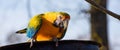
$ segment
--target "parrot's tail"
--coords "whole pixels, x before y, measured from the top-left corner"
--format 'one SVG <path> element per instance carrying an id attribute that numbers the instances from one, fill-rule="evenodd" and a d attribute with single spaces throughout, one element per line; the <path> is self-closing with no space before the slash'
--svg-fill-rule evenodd
<path id="1" fill-rule="evenodd" d="M 23 29 L 15 32 L 21 34 L 26 33 L 27 28 Z"/>

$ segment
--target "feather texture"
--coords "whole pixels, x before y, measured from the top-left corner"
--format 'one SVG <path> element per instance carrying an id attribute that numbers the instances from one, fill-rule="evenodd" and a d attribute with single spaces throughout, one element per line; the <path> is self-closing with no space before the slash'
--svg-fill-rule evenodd
<path id="1" fill-rule="evenodd" d="M 38 41 L 53 40 L 54 37 L 55 39 L 55 37 L 59 40 L 63 38 L 66 32 L 68 23 L 63 23 L 65 22 L 61 23 L 65 26 L 63 27 L 57 27 L 53 25 L 55 21 L 56 21 L 58 16 L 61 16 L 63 21 L 65 21 L 65 19 L 70 19 L 70 18 L 69 14 L 68 14 L 64 12 L 48 12 L 41 14 L 37 15 L 32 18 L 31 19 L 29 22 L 28 27 L 22 30 L 17 31 L 16 33 L 25 33 L 26 32 L 27 33 L 27 37 L 32 38 L 33 38 Z"/>
<path id="2" fill-rule="evenodd" d="M 38 31 L 42 24 L 42 18 L 43 14 L 39 14 L 41 15 L 37 15 L 32 18 L 29 23 L 27 29 L 27 35 L 29 38 L 33 38 Z"/>

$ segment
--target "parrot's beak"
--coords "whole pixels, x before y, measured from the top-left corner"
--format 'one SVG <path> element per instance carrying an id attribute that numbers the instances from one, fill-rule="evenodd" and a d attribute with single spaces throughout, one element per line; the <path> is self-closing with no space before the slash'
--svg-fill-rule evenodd
<path id="1" fill-rule="evenodd" d="M 62 27 L 63 25 L 63 21 L 62 21 L 58 19 L 59 20 L 55 20 L 53 24 L 55 27 Z"/>
<path id="2" fill-rule="evenodd" d="M 62 22 L 62 18 L 63 17 L 59 16 L 57 18 L 53 23 L 54 26 L 56 27 L 60 27 L 60 25 L 61 25 L 63 21 Z"/>
<path id="3" fill-rule="evenodd" d="M 57 27 L 63 28 L 66 29 L 68 25 L 69 19 L 61 18 L 63 17 L 59 16 L 57 18 L 53 23 L 54 26 Z"/>
<path id="4" fill-rule="evenodd" d="M 58 20 L 60 19 L 56 20 L 55 20 L 53 24 L 55 27 L 58 27 L 66 29 L 68 25 L 69 20 L 68 19 L 64 20 Z"/>

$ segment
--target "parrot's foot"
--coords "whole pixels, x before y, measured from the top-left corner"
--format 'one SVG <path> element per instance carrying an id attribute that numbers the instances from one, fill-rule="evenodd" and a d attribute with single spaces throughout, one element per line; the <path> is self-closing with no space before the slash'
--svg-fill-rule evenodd
<path id="1" fill-rule="evenodd" d="M 30 49 L 33 45 L 33 39 L 31 39 Z"/>
<path id="2" fill-rule="evenodd" d="M 56 41 L 56 48 L 58 45 L 58 41 Z"/>
<path id="3" fill-rule="evenodd" d="M 33 41 L 34 42 L 36 41 L 33 39 L 28 39 L 27 42 L 31 42 L 30 45 L 30 49 L 33 45 Z"/>
<path id="4" fill-rule="evenodd" d="M 56 37 L 52 39 L 54 40 L 52 41 L 56 42 L 55 46 L 57 47 L 59 43 L 57 42 L 59 41 Z"/>

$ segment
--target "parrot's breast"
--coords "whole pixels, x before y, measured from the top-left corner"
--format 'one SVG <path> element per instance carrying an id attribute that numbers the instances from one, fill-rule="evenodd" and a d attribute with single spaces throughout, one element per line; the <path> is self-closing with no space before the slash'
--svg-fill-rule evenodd
<path id="1" fill-rule="evenodd" d="M 42 20 L 42 25 L 37 34 L 36 35 L 36 40 L 39 41 L 52 40 L 53 37 L 57 37 L 57 36 L 59 33 L 59 28 L 54 26 L 53 24 L 54 18 L 55 17 L 49 19 L 47 18 L 48 19 L 44 18 Z"/>

